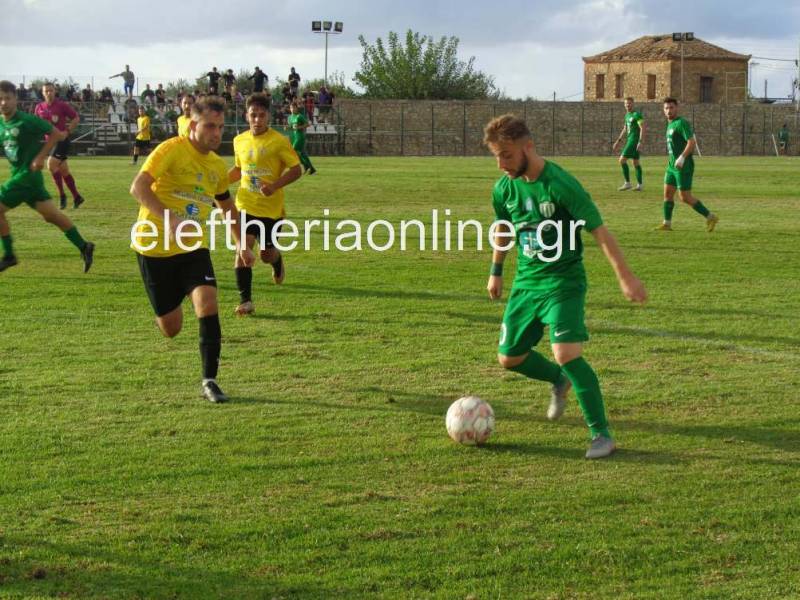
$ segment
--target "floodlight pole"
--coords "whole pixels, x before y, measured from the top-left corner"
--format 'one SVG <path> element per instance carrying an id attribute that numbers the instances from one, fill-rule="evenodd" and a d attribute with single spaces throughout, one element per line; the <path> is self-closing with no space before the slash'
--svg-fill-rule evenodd
<path id="1" fill-rule="evenodd" d="M 682 104 L 685 100 L 684 95 L 684 44 L 683 39 L 685 36 L 685 34 L 682 34 L 680 43 L 681 59 L 681 100 Z"/>
<path id="2" fill-rule="evenodd" d="M 343 26 L 341 22 L 327 21 L 312 21 L 312 33 L 324 33 L 325 37 L 324 68 L 324 85 L 327 86 L 328 62 L 328 50 L 329 42 L 328 38 L 330 33 L 342 33 Z M 334 29 L 331 31 L 331 26 Z"/>

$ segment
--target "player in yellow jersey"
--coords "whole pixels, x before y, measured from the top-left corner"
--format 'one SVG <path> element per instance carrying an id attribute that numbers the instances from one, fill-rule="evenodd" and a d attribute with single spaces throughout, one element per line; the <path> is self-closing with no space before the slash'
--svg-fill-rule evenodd
<path id="1" fill-rule="evenodd" d="M 146 153 L 149 148 L 151 137 L 151 122 L 150 118 L 146 113 L 145 106 L 141 105 L 138 107 L 137 130 L 137 134 L 134 141 L 133 155 L 131 165 L 136 164 L 141 153 Z"/>
<path id="2" fill-rule="evenodd" d="M 178 136 L 183 137 L 188 137 L 189 133 L 189 125 L 191 121 L 192 106 L 195 102 L 194 96 L 190 94 L 187 94 L 182 97 L 180 105 L 181 106 L 182 114 L 177 119 L 177 124 Z"/>
<path id="3" fill-rule="evenodd" d="M 202 396 L 213 402 L 224 402 L 228 399 L 216 382 L 221 346 L 221 332 L 218 311 L 216 280 L 208 246 L 208 234 L 202 224 L 215 217 L 211 214 L 214 203 L 231 219 L 233 236 L 237 244 L 237 252 L 242 264 L 254 264 L 254 254 L 240 243 L 237 211 L 228 189 L 227 165 L 214 151 L 221 143 L 224 126 L 224 101 L 215 97 L 208 97 L 194 104 L 189 137 L 174 137 L 162 143 L 152 152 L 133 181 L 130 192 L 140 204 L 138 219 L 131 233 L 132 248 L 137 252 L 141 275 L 161 332 L 167 337 L 174 337 L 181 331 L 183 317 L 181 305 L 186 295 L 190 297 L 199 323 L 202 370 Z"/>
<path id="4" fill-rule="evenodd" d="M 236 196 L 236 206 L 246 224 L 246 248 L 251 249 L 258 237 L 262 262 L 271 264 L 273 272 L 273 281 L 277 284 L 283 283 L 285 272 L 282 256 L 273 243 L 273 235 L 281 229 L 275 225 L 285 216 L 283 188 L 301 177 L 301 170 L 299 158 L 286 137 L 269 127 L 269 99 L 263 94 L 253 94 L 247 100 L 246 107 L 249 130 L 234 138 L 235 165 L 228 173 L 230 182 L 242 181 Z M 238 255 L 235 262 L 236 280 L 240 295 L 240 303 L 235 312 L 240 316 L 254 313 L 252 298 L 252 268 Z"/>

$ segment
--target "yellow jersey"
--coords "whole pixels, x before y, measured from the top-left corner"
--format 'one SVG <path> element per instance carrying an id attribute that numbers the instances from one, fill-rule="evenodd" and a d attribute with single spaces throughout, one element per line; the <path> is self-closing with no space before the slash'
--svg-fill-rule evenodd
<path id="1" fill-rule="evenodd" d="M 202 154 L 195 149 L 187 137 L 173 137 L 158 145 L 140 169 L 155 179 L 151 189 L 166 208 L 183 218 L 199 222 L 203 237 L 190 237 L 196 228 L 184 225 L 182 241 L 189 249 L 182 249 L 170 235 L 164 231 L 164 214 L 152 214 L 144 205 L 140 206 L 131 246 L 135 251 L 145 256 L 156 257 L 168 257 L 208 247 L 208 233 L 204 225 L 214 207 L 215 196 L 223 194 L 228 190 L 227 164 L 215 153 Z M 196 248 L 191 248 L 198 241 L 202 243 Z M 221 225 L 218 231 L 224 231 Z"/>
<path id="2" fill-rule="evenodd" d="M 260 190 L 261 184 L 274 182 L 288 169 L 300 164 L 298 156 L 285 136 L 270 128 L 262 134 L 255 136 L 249 130 L 235 137 L 233 141 L 236 168 L 240 168 L 242 176 L 239 189 L 236 196 L 236 205 L 239 211 L 245 210 L 249 215 L 275 219 L 284 217 L 284 189 L 280 189 L 270 196 L 265 196 Z"/>
<path id="3" fill-rule="evenodd" d="M 138 131 L 136 137 L 137 140 L 145 141 L 149 141 L 151 138 L 151 134 L 150 125 L 151 121 L 149 117 L 145 115 L 137 118 L 137 127 Z"/>
<path id="4" fill-rule="evenodd" d="M 182 114 L 177 119 L 178 136 L 183 137 L 188 137 L 190 129 L 191 117 L 188 117 Z"/>

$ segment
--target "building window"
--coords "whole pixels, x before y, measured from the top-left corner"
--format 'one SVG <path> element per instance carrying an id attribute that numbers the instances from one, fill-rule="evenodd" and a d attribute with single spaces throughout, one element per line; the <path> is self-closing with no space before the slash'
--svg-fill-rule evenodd
<path id="1" fill-rule="evenodd" d="M 656 98 L 656 74 L 648 74 L 647 79 L 647 99 L 651 100 Z"/>
<path id="2" fill-rule="evenodd" d="M 702 103 L 709 103 L 713 102 L 712 90 L 713 88 L 713 77 L 700 77 L 700 96 L 699 101 Z"/>
<path id="3" fill-rule="evenodd" d="M 604 99 L 605 78 L 604 74 L 596 74 L 595 81 L 596 99 Z"/>
<path id="4" fill-rule="evenodd" d="M 617 74 L 615 77 L 615 98 L 622 98 L 624 93 L 624 74 Z"/>

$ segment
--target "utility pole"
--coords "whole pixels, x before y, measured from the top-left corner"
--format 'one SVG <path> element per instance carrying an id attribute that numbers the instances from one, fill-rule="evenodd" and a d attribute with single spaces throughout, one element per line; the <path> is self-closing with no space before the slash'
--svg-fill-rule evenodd
<path id="1" fill-rule="evenodd" d="M 681 69 L 680 67 L 681 75 L 681 95 L 680 100 L 682 104 L 684 101 L 684 48 L 683 35 L 680 42 L 681 58 Z"/>

